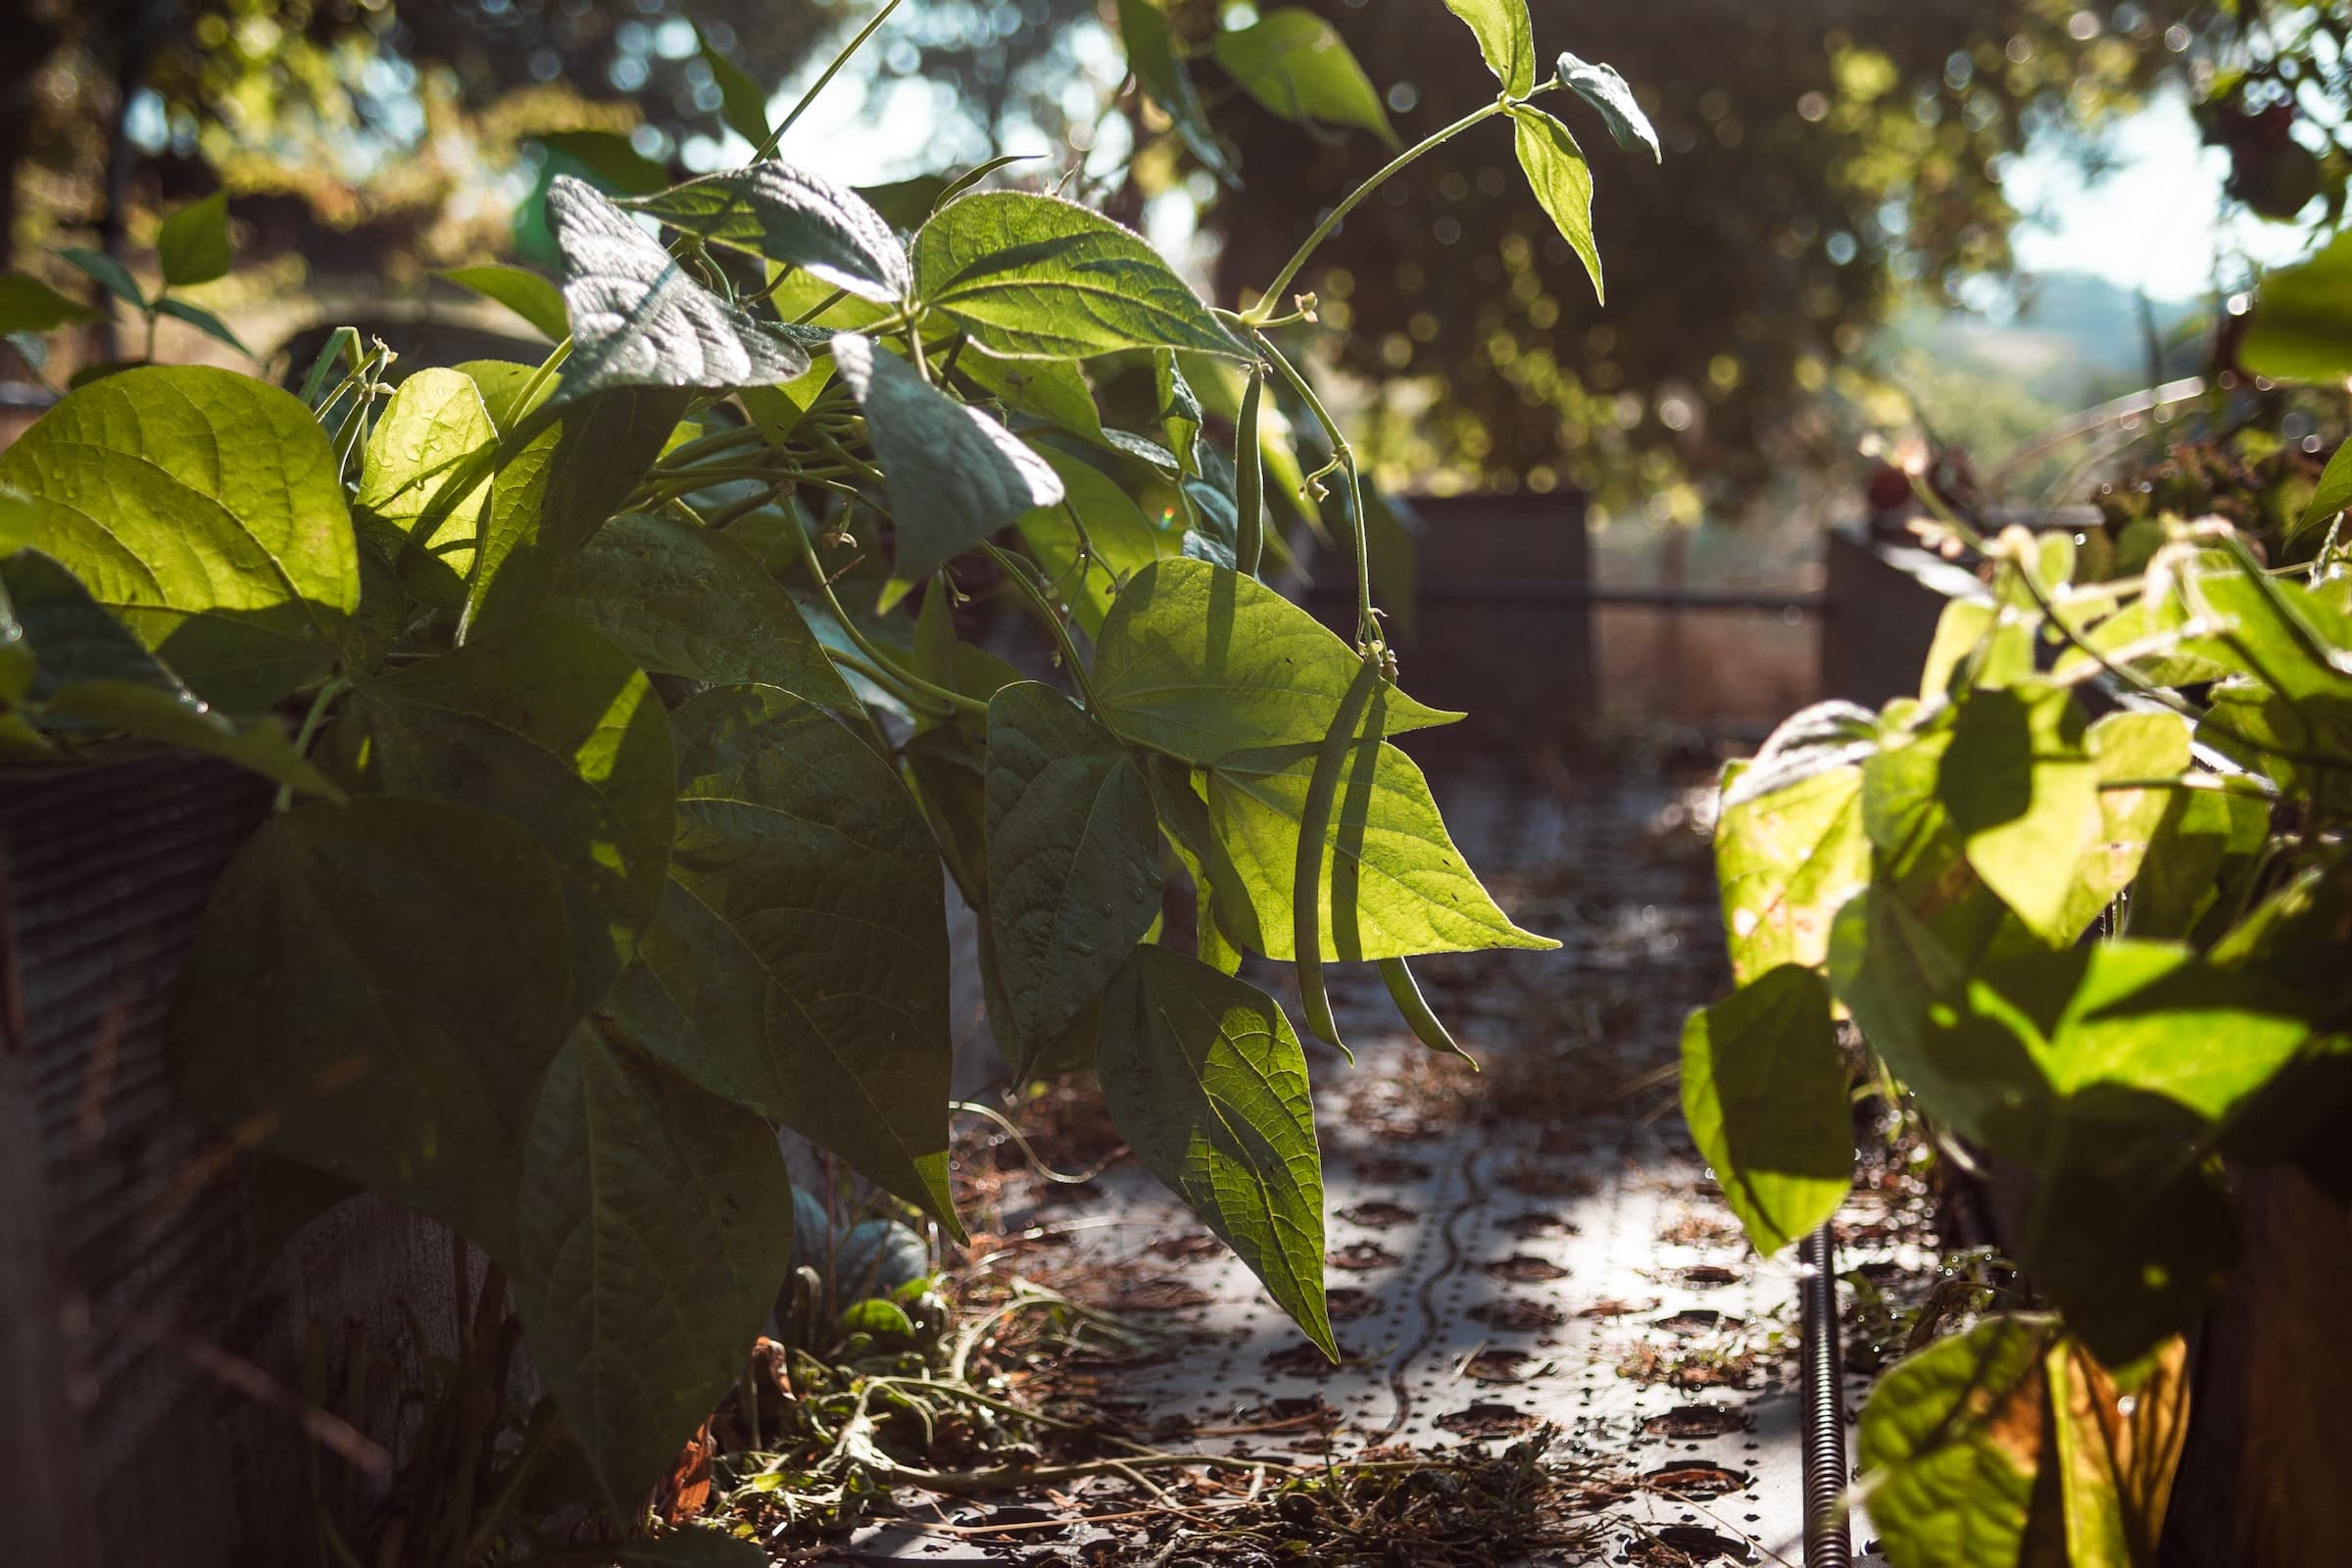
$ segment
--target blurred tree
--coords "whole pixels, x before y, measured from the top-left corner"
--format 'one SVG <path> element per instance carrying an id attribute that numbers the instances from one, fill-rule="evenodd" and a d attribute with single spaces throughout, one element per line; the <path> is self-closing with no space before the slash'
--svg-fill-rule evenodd
<path id="1" fill-rule="evenodd" d="M 1662 172 L 1617 150 L 1595 117 L 1561 107 L 1595 167 L 1595 225 L 1615 272 L 1604 309 L 1561 242 L 1528 204 L 1495 199 L 1512 178 L 1510 137 L 1500 127 L 1453 142 L 1359 210 L 1301 281 L 1348 335 L 1346 368 L 1389 382 L 1375 451 L 1394 471 L 1450 465 L 1466 484 L 1571 483 L 1659 495 L 1678 471 L 1753 477 L 1806 433 L 1798 416 L 1902 291 L 1915 286 L 1956 297 L 1966 279 L 2005 269 L 2013 211 L 2001 188 L 2001 164 L 2037 131 L 2086 130 L 2184 66 L 2186 7 L 2157 2 L 2079 5 L 2067 0 L 1670 0 L 1608 8 L 1532 0 L 1539 49 L 1613 62 L 1635 85 L 1668 147 Z M 1297 129 L 1238 98 L 1214 110 L 1238 149 L 1243 189 L 1211 210 L 1226 284 L 1266 278 L 1325 209 L 1386 154 L 1369 136 L 1335 139 L 1300 156 Z M 1380 87 L 1408 142 L 1494 92 L 1467 32 L 1439 6 L 1305 0 L 1336 24 Z M 1196 39 L 1214 26 L 1212 4 L 1187 0 L 1177 25 Z"/>

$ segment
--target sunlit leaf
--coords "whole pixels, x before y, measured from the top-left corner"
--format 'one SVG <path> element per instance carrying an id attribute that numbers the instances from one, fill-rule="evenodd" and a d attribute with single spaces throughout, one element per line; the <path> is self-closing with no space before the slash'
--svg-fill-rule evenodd
<path id="1" fill-rule="evenodd" d="M 569 335 L 569 316 L 562 291 L 552 280 L 522 268 L 499 265 L 480 265 L 440 270 L 436 275 L 505 307 L 551 341 L 559 341 Z"/>
<path id="2" fill-rule="evenodd" d="M 1977 692 L 1963 703 L 1938 773 L 1937 792 L 1965 842 L 1969 864 L 2026 925 L 2054 943 L 2074 936 L 2066 927 L 2072 880 L 2099 826 L 2096 768 L 2085 746 L 2083 714 L 2068 689 L 2023 681 L 2015 686 Z"/>
<path id="3" fill-rule="evenodd" d="M 1827 987 L 1812 968 L 1784 963 L 1749 981 L 1725 1000 L 1691 1014 L 1683 1034 L 1681 1057 L 1681 1102 L 1693 1141 L 1759 1253 L 1771 1254 L 1830 1219 L 1850 1190 L 1853 1177 L 1853 1137 L 1847 1074 L 1835 1040 Z"/>
<path id="4" fill-rule="evenodd" d="M 825 284 L 879 303 L 892 304 L 906 298 L 912 279 L 906 254 L 888 222 L 855 192 L 811 172 L 780 162 L 767 162 L 700 177 L 625 205 L 681 230 L 755 253 L 779 264 L 800 268 Z"/>
<path id="5" fill-rule="evenodd" d="M 1174 553 L 1175 539 L 1153 526 L 1118 483 L 1088 462 L 1049 446 L 1039 450 L 1064 483 L 1064 501 L 1024 514 L 1018 524 L 1022 540 L 1088 635 L 1099 635 L 1121 583 L 1157 560 Z M 1091 558 L 1080 557 L 1091 546 Z"/>
<path id="6" fill-rule="evenodd" d="M 1247 92 L 1268 110 L 1286 119 L 1358 126 L 1372 131 L 1393 147 L 1399 144 L 1376 90 L 1337 31 L 1323 18 L 1298 7 L 1269 10 L 1249 26 L 1216 33 L 1211 48 L 1217 61 Z"/>
<path id="7" fill-rule="evenodd" d="M 159 268 L 166 283 L 175 288 L 207 283 L 226 274 L 233 259 L 226 223 L 226 191 L 216 191 L 213 195 L 180 207 L 166 217 L 160 226 L 157 242 Z"/>
<path id="8" fill-rule="evenodd" d="M 1524 97 L 1533 89 L 1535 73 L 1535 53 L 1532 24 L 1525 0 L 1446 0 L 1447 7 L 1468 25 L 1476 37 L 1484 60 L 1505 90 L 1514 96 Z"/>
<path id="9" fill-rule="evenodd" d="M 1605 300 L 1602 267 L 1593 231 L 1592 213 L 1593 182 L 1591 170 L 1572 134 L 1559 121 L 1533 106 L 1519 105 L 1511 110 L 1517 158 L 1538 201 L 1584 265 L 1594 286 L 1596 300 Z"/>
<path id="10" fill-rule="evenodd" d="M 2269 270 L 2262 276 L 2249 321 L 2237 347 L 2238 362 L 2249 371 L 2275 380 L 2333 386 L 2352 376 L 2352 234 L 2342 234 L 2305 261 Z"/>
<path id="11" fill-rule="evenodd" d="M 444 486 L 495 447 L 498 434 L 476 382 L 458 370 L 432 368 L 409 376 L 384 405 L 365 450 L 354 505 L 360 525 L 385 561 L 398 566 L 406 588 L 420 601 L 444 612 L 462 608 L 491 492 L 490 473 L 476 467 L 474 485 L 453 506 L 445 506 L 429 539 L 413 536 Z"/>

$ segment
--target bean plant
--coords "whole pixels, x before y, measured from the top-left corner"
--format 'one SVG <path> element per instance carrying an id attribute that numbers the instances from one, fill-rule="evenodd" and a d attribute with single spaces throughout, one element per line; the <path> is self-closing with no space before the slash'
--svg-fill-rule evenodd
<path id="1" fill-rule="evenodd" d="M 950 1170 L 949 880 L 977 914 L 988 1025 L 1022 1078 L 1091 1066 L 1119 1133 L 1327 1354 L 1323 1194 L 1301 1040 L 1275 998 L 1236 974 L 1246 955 L 1294 965 L 1309 1031 L 1337 1046 L 1325 962 L 1375 963 L 1413 1031 L 1451 1051 L 1406 965 L 1420 954 L 1556 946 L 1512 924 L 1461 858 L 1400 736 L 1456 719 L 1406 695 L 1371 595 L 1357 461 L 1300 361 L 1315 321 L 1293 277 L 1359 201 L 1430 146 L 1506 121 L 1533 190 L 1599 283 L 1589 166 L 1571 130 L 1536 101 L 1567 86 L 1628 143 L 1655 140 L 1617 74 L 1565 56 L 1544 81 L 1522 0 L 1450 0 L 1499 80 L 1497 95 L 1396 158 L 1334 210 L 1253 300 L 1212 308 L 1136 233 L 1058 196 L 957 181 L 909 226 L 778 150 L 799 112 L 773 126 L 739 73 L 720 76 L 751 162 L 627 200 L 559 177 L 546 196 L 562 279 L 490 265 L 453 273 L 555 341 L 542 363 L 407 368 L 344 330 L 297 393 L 228 369 L 142 364 L 92 370 L 0 459 L 0 741 L 11 758 L 70 765 L 114 736 L 143 737 L 226 758 L 275 783 L 274 808 L 229 863 L 188 952 L 172 1029 L 178 1091 L 239 1145 L 340 1177 L 439 1218 L 494 1261 L 484 1300 L 512 1293 L 532 1360 L 617 1520 L 627 1521 L 734 1376 L 784 1277 L 795 1204 L 773 1129 L 797 1131 L 959 1240 Z M 1277 114 L 1345 122 L 1370 89 L 1326 23 L 1280 9 L 1214 41 L 1215 63 Z M 1348 636 L 1334 634 L 1267 583 L 1297 514 L 1333 537 L 1357 585 Z M 1153 4 L 1121 0 L 1135 77 L 1180 127 L 1199 128 L 1192 67 Z M 957 633 L 956 601 L 988 592 L 1025 614 L 1034 680 Z M 1142 418 L 1106 418 L 1089 373 L 1141 375 L 1158 406 Z M 9 295 L 41 327 L 74 313 L 27 278 Z M 1189 882 L 1194 935 L 1175 940 L 1162 913 Z"/>
<path id="2" fill-rule="evenodd" d="M 1862 1491 L 1889 1560 L 1899 1565 L 2151 1562 L 2187 1423 L 2186 1345 L 2236 1253 L 2230 1178 L 2245 1167 L 2289 1164 L 2340 1199 L 2352 1191 L 2343 1139 L 2352 1113 L 2352 564 L 2338 544 L 2352 468 L 2342 453 L 2281 536 L 2258 542 L 2218 516 L 2137 522 L 2115 578 L 2082 567 L 2073 535 L 2009 528 L 1988 539 L 1949 513 L 1930 536 L 1984 563 L 1985 593 L 1944 609 L 1917 694 L 1872 710 L 1835 702 L 1799 713 L 1725 776 L 1715 853 L 1737 991 L 1691 1017 L 1683 1046 L 1683 1102 L 1692 1133 L 1759 1250 L 1771 1252 L 1831 1218 L 1853 1183 L 1852 1085 L 1907 1109 L 1944 1157 L 2023 1194 L 2008 1242 L 2034 1298 L 1897 1363 L 1874 1391 L 1860 1429 Z M 1860 1072 L 1838 1040 L 1841 1017 L 1859 1028 Z"/>

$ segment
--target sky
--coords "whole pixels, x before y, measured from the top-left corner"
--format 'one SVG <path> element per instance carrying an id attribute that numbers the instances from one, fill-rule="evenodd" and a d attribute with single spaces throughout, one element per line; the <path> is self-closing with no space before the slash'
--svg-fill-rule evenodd
<path id="1" fill-rule="evenodd" d="M 2022 222 L 2012 235 L 2015 253 L 2024 270 L 2089 272 L 2161 303 L 2189 303 L 2212 293 L 2220 256 L 2222 279 L 2232 289 L 2244 284 L 2245 258 L 2269 267 L 2292 258 L 2300 251 L 2303 230 L 2240 215 L 2224 221 L 2222 187 L 2229 171 L 2226 152 L 2202 146 L 2183 92 L 2168 91 L 2112 132 L 2116 168 L 2088 185 L 2061 150 L 2051 144 L 2031 149 L 2008 173 L 2007 189 L 2020 211 L 2048 213 L 2055 222 Z"/>

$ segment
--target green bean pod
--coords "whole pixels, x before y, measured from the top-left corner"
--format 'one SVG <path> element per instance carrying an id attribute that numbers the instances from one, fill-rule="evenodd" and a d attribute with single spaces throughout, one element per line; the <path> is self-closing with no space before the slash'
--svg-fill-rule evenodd
<path id="1" fill-rule="evenodd" d="M 1321 930 L 1323 851 L 1346 760 L 1354 741 L 1361 716 L 1382 676 L 1378 662 L 1366 659 L 1344 695 L 1332 724 L 1317 753 L 1302 808 L 1295 870 L 1293 905 L 1295 961 L 1301 992 L 1302 1007 L 1310 1033 L 1345 1052 L 1331 1009 L 1322 975 Z"/>
<path id="2" fill-rule="evenodd" d="M 1264 500 L 1259 416 L 1263 385 L 1263 368 L 1252 368 L 1242 398 L 1236 430 L 1235 466 L 1238 514 L 1236 548 L 1237 569 L 1246 576 L 1257 577 L 1263 549 Z"/>
<path id="3" fill-rule="evenodd" d="M 1403 957 L 1378 959 L 1379 970 L 1399 1015 L 1423 1044 L 1434 1052 L 1458 1056 L 1477 1070 L 1479 1064 L 1454 1040 L 1427 1003 Z"/>

